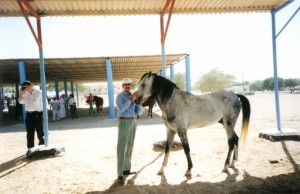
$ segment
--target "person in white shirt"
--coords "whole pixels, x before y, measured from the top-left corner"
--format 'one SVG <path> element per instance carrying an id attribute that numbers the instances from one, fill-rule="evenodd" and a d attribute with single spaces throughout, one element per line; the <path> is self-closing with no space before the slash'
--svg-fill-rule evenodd
<path id="1" fill-rule="evenodd" d="M 25 81 L 20 85 L 23 86 L 20 90 L 19 94 L 19 98 L 18 100 L 20 104 L 25 104 L 26 116 L 25 124 L 26 122 L 27 140 L 27 148 L 29 149 L 33 147 L 34 147 L 34 140 L 35 132 L 36 130 L 39 141 L 38 145 L 44 145 L 44 141 L 43 120 L 43 112 L 42 95 L 42 91 L 33 87 L 33 84 L 29 81 Z"/>
<path id="2" fill-rule="evenodd" d="M 52 111 L 52 122 L 55 122 L 56 120 L 59 121 L 60 119 L 59 114 L 58 116 L 60 108 L 60 103 L 55 96 L 52 101 L 50 103 L 50 108 Z"/>
<path id="3" fill-rule="evenodd" d="M 66 105 L 65 94 L 62 94 L 60 97 L 59 101 L 60 103 L 60 109 L 58 114 L 60 119 L 65 119 L 66 117 L 66 107 L 65 107 Z"/>

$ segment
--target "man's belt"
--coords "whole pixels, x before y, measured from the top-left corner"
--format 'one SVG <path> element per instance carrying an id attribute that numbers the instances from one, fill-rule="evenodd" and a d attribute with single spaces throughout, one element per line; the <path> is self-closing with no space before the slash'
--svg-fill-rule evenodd
<path id="1" fill-rule="evenodd" d="M 119 119 L 128 120 L 132 120 L 136 118 L 134 117 L 119 117 Z"/>

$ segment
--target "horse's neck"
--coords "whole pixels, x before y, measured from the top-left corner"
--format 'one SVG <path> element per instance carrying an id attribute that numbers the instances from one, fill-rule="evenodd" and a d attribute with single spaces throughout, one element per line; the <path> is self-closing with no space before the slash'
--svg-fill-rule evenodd
<path id="1" fill-rule="evenodd" d="M 172 101 L 171 99 L 175 96 L 180 94 L 178 93 L 184 92 L 179 89 L 175 88 L 174 89 L 171 96 L 168 98 L 167 98 L 163 103 L 161 93 L 157 96 L 155 97 L 158 105 L 163 112 L 164 112 L 168 111 L 166 109 L 169 104 L 173 102 Z"/>

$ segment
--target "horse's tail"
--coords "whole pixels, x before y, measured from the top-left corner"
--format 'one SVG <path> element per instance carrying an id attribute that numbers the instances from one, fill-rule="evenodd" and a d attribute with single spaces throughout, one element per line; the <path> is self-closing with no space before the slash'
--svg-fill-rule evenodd
<path id="1" fill-rule="evenodd" d="M 237 94 L 238 98 L 239 97 L 242 104 L 242 113 L 243 111 L 242 126 L 241 135 L 240 137 L 242 141 L 242 144 L 244 144 L 246 140 L 248 131 L 249 124 L 251 111 L 249 100 L 243 95 Z"/>

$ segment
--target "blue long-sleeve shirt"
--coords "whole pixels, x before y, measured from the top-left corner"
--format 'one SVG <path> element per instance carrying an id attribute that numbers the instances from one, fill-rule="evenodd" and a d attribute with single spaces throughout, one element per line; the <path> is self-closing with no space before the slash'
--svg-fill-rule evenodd
<path id="1" fill-rule="evenodd" d="M 137 114 L 140 115 L 144 112 L 144 108 L 143 107 L 136 104 L 130 101 L 131 94 L 124 91 L 123 92 L 117 95 L 116 102 L 118 113 L 118 117 L 136 117 Z"/>

